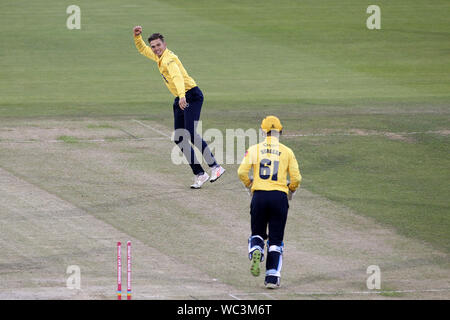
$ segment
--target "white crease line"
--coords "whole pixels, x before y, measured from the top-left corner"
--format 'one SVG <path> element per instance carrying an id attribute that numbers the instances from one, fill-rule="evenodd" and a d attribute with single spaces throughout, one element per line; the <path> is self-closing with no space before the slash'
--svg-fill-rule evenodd
<path id="1" fill-rule="evenodd" d="M 159 134 L 170 139 L 171 139 L 171 136 L 163 132 L 148 125 L 138 120 L 133 119 L 132 121 L 133 121 Z"/>
<path id="2" fill-rule="evenodd" d="M 230 293 L 228 295 L 236 300 L 241 300 L 241 299 Z"/>
<path id="3" fill-rule="evenodd" d="M 426 131 L 424 132 L 374 132 L 361 134 L 355 133 L 347 133 L 343 132 L 339 133 L 340 132 L 327 134 L 325 133 L 319 133 L 313 134 L 315 133 L 307 134 L 284 134 L 281 136 L 286 137 L 304 137 L 325 136 L 363 136 L 361 137 L 368 136 L 379 136 L 400 135 L 405 135 L 426 134 L 440 134 L 440 132 L 438 131 Z"/>
<path id="4" fill-rule="evenodd" d="M 435 289 L 413 290 L 405 290 L 379 291 L 375 290 L 369 291 L 341 291 L 325 292 L 327 291 L 317 292 L 312 291 L 310 292 L 291 292 L 287 293 L 283 292 L 274 292 L 270 294 L 264 292 L 242 293 L 228 293 L 227 295 L 236 300 L 243 300 L 238 296 L 253 296 L 260 295 L 268 297 L 276 301 L 278 294 L 283 296 L 287 294 L 308 296 L 311 295 L 337 295 L 378 294 L 408 293 L 440 292 L 450 291 L 450 288 L 442 288 L 440 289 Z M 149 295 L 143 294 L 138 297 L 149 299 L 162 299 L 181 298 L 187 296 L 181 295 Z M 219 292 L 218 294 L 208 295 L 194 295 L 202 300 L 203 297 L 220 296 L 222 295 Z"/>
<path id="5" fill-rule="evenodd" d="M 106 142 L 127 141 L 135 141 L 156 140 L 166 140 L 166 138 L 158 137 L 149 137 L 145 138 L 120 138 L 114 139 L 116 138 L 106 139 L 77 139 L 76 142 L 79 143 L 87 143 Z M 0 144 L 2 143 L 6 144 L 11 143 L 20 143 L 18 144 L 27 143 L 65 143 L 65 141 L 61 140 L 7 140 L 0 140 Z"/>
<path id="6" fill-rule="evenodd" d="M 413 290 L 401 290 L 381 291 L 377 290 L 369 291 L 351 291 L 347 292 L 345 291 L 323 292 L 294 292 L 291 294 L 298 295 L 306 295 L 304 296 L 313 295 L 340 295 L 363 294 L 384 294 L 407 293 L 413 293 L 436 292 L 441 292 L 450 291 L 450 288 L 444 288 L 440 289 L 435 289 Z M 267 293 L 236 293 L 233 295 L 237 296 L 248 295 L 248 296 L 253 295 L 267 295 Z"/>
<path id="7" fill-rule="evenodd" d="M 377 290 L 371 291 L 362 291 L 348 292 L 348 294 L 380 294 L 399 293 L 414 293 L 433 292 L 441 292 L 450 291 L 450 288 L 446 288 L 442 289 L 438 289 L 418 290 L 401 290 L 381 291 L 375 291 Z M 344 294 L 346 294 L 345 291 Z"/>
<path id="8" fill-rule="evenodd" d="M 282 136 L 286 137 L 295 137 L 334 136 L 388 136 L 389 134 L 400 135 L 428 134 L 438 134 L 441 132 L 435 131 L 428 131 L 424 132 L 409 132 L 387 133 L 369 133 L 365 134 L 349 133 L 335 133 L 327 134 L 323 133 L 311 134 L 286 134 Z M 143 141 L 148 140 L 166 140 L 158 137 L 136 138 L 131 139 L 126 138 L 110 139 L 89 139 L 85 140 L 81 139 L 77 140 L 77 142 L 86 142 L 90 143 L 101 142 L 126 141 L 131 140 Z M 0 143 L 61 143 L 66 141 L 60 140 L 15 140 L 17 141 L 9 140 L 0 140 Z M 133 119 L 133 121 L 157 133 L 166 138 L 171 138 L 171 136 L 142 122 L 138 120 Z M 236 137 L 248 137 L 245 135 L 236 135 Z M 130 133 L 124 132 L 128 134 Z"/>
<path id="9" fill-rule="evenodd" d="M 272 300 L 276 300 L 276 299 L 267 293 L 263 293 L 261 294 L 271 299 Z"/>

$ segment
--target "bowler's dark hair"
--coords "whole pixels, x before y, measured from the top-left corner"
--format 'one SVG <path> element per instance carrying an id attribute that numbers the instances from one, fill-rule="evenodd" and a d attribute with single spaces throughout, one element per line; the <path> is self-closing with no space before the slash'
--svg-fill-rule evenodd
<path id="1" fill-rule="evenodd" d="M 160 39 L 163 43 L 164 41 L 164 36 L 162 34 L 158 33 L 153 33 L 148 39 L 148 41 L 149 43 L 154 40 Z"/>

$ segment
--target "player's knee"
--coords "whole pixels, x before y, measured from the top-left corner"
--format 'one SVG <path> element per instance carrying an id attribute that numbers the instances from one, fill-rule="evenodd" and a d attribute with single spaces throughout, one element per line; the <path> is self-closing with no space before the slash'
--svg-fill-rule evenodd
<path id="1" fill-rule="evenodd" d="M 182 129 L 176 129 L 173 134 L 172 137 L 172 141 L 178 145 L 182 144 L 185 140 L 186 143 L 190 143 L 188 142 L 190 139 L 190 133 L 186 129 L 180 128 Z"/>
<path id="2" fill-rule="evenodd" d="M 174 143 L 181 147 L 181 146 L 183 142 L 183 138 L 181 137 L 177 139 L 174 139 L 173 141 Z"/>
<path id="3" fill-rule="evenodd" d="M 202 136 L 199 135 L 199 134 L 194 131 L 190 136 L 191 138 L 191 143 L 196 146 L 199 150 L 202 150 L 202 145 L 204 141 L 203 140 Z"/>

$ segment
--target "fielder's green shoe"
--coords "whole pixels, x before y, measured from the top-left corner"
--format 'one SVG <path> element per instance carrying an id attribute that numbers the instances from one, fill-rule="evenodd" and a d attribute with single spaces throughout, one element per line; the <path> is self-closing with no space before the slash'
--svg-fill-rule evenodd
<path id="1" fill-rule="evenodd" d="M 260 267 L 261 253 L 259 250 L 255 250 L 252 254 L 251 265 L 250 271 L 253 276 L 259 276 L 260 272 Z"/>

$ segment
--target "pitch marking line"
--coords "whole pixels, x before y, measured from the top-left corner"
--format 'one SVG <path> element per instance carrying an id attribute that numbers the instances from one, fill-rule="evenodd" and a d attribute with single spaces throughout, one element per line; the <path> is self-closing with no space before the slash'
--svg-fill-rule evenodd
<path id="1" fill-rule="evenodd" d="M 312 292 L 294 292 L 293 295 L 302 295 L 306 296 L 313 295 L 354 295 L 375 294 L 379 294 L 414 293 L 437 292 L 443 292 L 450 291 L 450 288 L 443 288 L 439 289 L 435 289 L 413 290 L 403 290 L 379 291 L 375 290 L 371 291 L 332 291 L 328 292 L 324 291 L 318 292 L 310 291 Z M 267 293 L 237 293 L 231 294 L 230 292 L 229 296 L 262 295 L 267 295 Z"/>
<path id="2" fill-rule="evenodd" d="M 138 120 L 135 119 L 131 120 L 141 125 L 142 126 L 147 128 L 161 135 L 170 139 L 171 139 L 171 136 L 163 132 L 148 125 Z"/>
<path id="3" fill-rule="evenodd" d="M 310 137 L 321 136 L 319 137 L 328 136 L 385 136 L 390 134 L 399 135 L 406 135 L 427 134 L 438 134 L 441 132 L 437 131 L 425 131 L 421 132 L 369 132 L 363 134 L 353 133 L 347 133 L 343 132 L 339 133 L 328 133 L 330 134 L 322 133 L 300 134 L 283 134 L 283 137 Z"/>
<path id="4" fill-rule="evenodd" d="M 107 142 L 124 141 L 128 141 L 132 140 L 135 141 L 158 140 L 166 140 L 166 137 L 148 137 L 146 138 L 124 138 L 102 139 L 78 139 L 77 142 L 82 143 L 92 143 Z M 65 143 L 65 141 L 61 140 L 57 140 L 54 139 L 52 140 L 4 140 L 0 141 L 0 144 L 9 144 L 14 143 L 14 144 L 47 143 Z"/>

